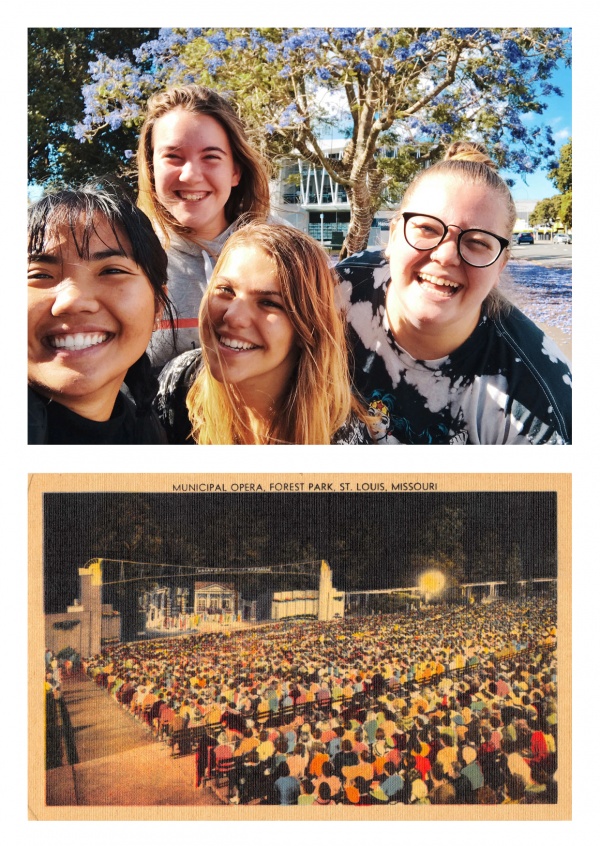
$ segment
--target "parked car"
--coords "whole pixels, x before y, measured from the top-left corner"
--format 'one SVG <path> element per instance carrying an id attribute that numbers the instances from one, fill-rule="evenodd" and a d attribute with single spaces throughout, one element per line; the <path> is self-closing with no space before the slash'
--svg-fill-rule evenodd
<path id="1" fill-rule="evenodd" d="M 556 233 L 553 237 L 553 242 L 560 244 L 571 244 L 572 240 L 571 235 L 564 233 Z"/>
<path id="2" fill-rule="evenodd" d="M 533 244 L 533 235 L 529 232 L 521 232 L 517 240 L 517 244 Z"/>
<path id="3" fill-rule="evenodd" d="M 521 245 L 522 244 L 534 244 L 534 238 L 532 233 L 524 232 L 519 234 L 517 240 L 517 244 Z"/>

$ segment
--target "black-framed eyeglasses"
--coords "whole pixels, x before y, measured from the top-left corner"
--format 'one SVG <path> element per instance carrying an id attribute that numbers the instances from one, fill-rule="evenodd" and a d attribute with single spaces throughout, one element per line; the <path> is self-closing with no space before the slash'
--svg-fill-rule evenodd
<path id="1" fill-rule="evenodd" d="M 453 224 L 446 224 L 441 220 L 433 216 L 410 212 L 403 212 L 405 239 L 410 246 L 419 251 L 426 251 L 434 249 L 445 239 L 450 227 L 459 229 L 460 233 L 457 239 L 457 250 L 463 261 L 471 266 L 480 268 L 489 266 L 498 260 L 501 254 L 509 245 L 509 241 L 505 238 L 482 229 L 462 229 L 458 226 Z"/>

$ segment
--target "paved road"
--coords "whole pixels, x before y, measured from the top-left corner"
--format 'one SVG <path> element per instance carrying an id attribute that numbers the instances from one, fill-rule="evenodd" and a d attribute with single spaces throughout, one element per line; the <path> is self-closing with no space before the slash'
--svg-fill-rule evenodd
<path id="1" fill-rule="evenodd" d="M 570 266 L 572 258 L 572 245 L 556 244 L 549 242 L 540 242 L 532 245 L 511 245 L 511 257 L 516 260 L 528 260 L 541 263 L 548 263 L 555 265 L 565 264 L 565 266 Z"/>

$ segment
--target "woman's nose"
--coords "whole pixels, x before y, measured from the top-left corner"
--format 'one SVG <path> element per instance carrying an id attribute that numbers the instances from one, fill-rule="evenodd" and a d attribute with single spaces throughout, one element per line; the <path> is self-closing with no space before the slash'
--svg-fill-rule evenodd
<path id="1" fill-rule="evenodd" d="M 453 233 L 449 230 L 443 239 L 431 253 L 431 257 L 439 263 L 443 265 L 458 265 L 461 260 L 460 254 L 458 248 L 458 239 L 459 233 Z"/>
<path id="2" fill-rule="evenodd" d="M 192 160 L 186 160 L 183 165 L 180 172 L 180 181 L 188 182 L 197 181 L 195 182 L 202 181 L 203 177 L 203 170 L 201 164 Z"/>
<path id="3" fill-rule="evenodd" d="M 57 316 L 64 313 L 87 312 L 96 312 L 99 308 L 99 304 L 91 285 L 72 279 L 65 279 L 60 285 L 56 291 L 54 302 L 51 310 L 53 315 Z"/>
<path id="4" fill-rule="evenodd" d="M 236 326 L 245 326 L 249 324 L 251 319 L 251 313 L 249 304 L 239 297 L 236 297 L 230 301 L 224 315 L 224 319 L 229 325 Z"/>

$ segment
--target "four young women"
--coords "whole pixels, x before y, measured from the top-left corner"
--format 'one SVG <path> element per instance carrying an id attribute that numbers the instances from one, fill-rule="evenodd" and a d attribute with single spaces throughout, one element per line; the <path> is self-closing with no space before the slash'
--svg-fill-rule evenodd
<path id="1" fill-rule="evenodd" d="M 33 442 L 104 442 L 101 435 L 77 435 L 49 410 L 48 400 L 89 421 L 105 423 L 124 409 L 150 422 L 157 442 L 164 438 L 145 400 L 129 399 L 120 389 L 131 367 L 144 368 L 145 398 L 153 394 L 145 349 L 154 323 L 149 353 L 155 372 L 165 364 L 155 405 L 170 443 L 570 443 L 570 372 L 558 349 L 536 326 L 498 294 L 497 285 L 506 260 L 516 214 L 511 195 L 480 147 L 460 143 L 449 150 L 448 160 L 421 172 L 406 192 L 385 253 L 362 252 L 338 265 L 339 286 L 321 246 L 295 228 L 268 222 L 268 179 L 260 157 L 248 146 L 239 117 L 220 95 L 193 85 L 162 92 L 151 99 L 139 146 L 139 206 L 147 213 L 167 252 L 168 262 L 143 213 L 125 215 L 146 227 L 146 253 L 126 221 L 103 208 L 127 202 L 102 196 L 101 207 L 70 205 L 68 213 L 50 211 L 64 201 L 49 196 L 33 207 L 30 237 L 30 381 L 35 397 Z M 350 325 L 354 384 L 363 402 L 353 394 L 348 371 L 344 316 Z M 130 297 L 138 303 L 128 327 Z M 63 305 L 69 291 L 79 306 Z M 103 365 L 117 358 L 121 367 Z"/>

